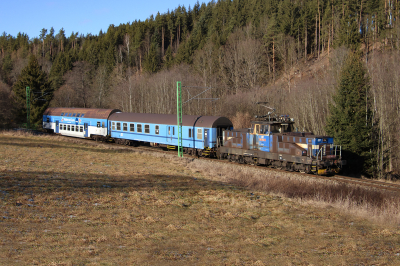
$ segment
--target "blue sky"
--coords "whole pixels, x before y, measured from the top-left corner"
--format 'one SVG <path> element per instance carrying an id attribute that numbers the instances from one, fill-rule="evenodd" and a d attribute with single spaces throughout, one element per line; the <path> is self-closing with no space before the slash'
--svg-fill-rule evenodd
<path id="1" fill-rule="evenodd" d="M 56 34 L 63 27 L 68 38 L 72 32 L 77 32 L 85 34 L 90 33 L 97 36 L 100 30 L 106 32 L 110 24 L 118 25 L 139 20 L 144 21 L 152 15 L 167 13 L 168 9 L 173 10 L 179 6 L 193 7 L 198 0 L 118 0 L 114 1 L 106 0 L 45 0 L 7 0 L 2 2 L 1 6 L 0 25 L 0 35 L 4 32 L 16 37 L 19 31 L 28 34 L 29 38 L 39 37 L 42 27 L 49 31 L 52 26 Z M 200 5 L 203 2 L 208 3 L 209 1 L 203 0 L 199 0 Z"/>

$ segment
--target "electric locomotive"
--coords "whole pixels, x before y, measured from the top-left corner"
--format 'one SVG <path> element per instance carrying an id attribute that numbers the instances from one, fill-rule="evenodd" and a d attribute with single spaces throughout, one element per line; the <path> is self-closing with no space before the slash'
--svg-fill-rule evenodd
<path id="1" fill-rule="evenodd" d="M 338 173 L 345 163 L 341 156 L 341 146 L 334 145 L 332 137 L 316 135 L 306 132 L 294 132 L 294 120 L 285 115 L 271 117 L 271 112 L 266 116 L 262 116 L 266 120 L 258 121 L 252 121 L 251 128 L 247 129 L 225 130 L 223 137 L 223 145 L 219 149 L 219 158 L 238 162 L 261 165 L 269 165 L 273 167 L 290 171 L 297 171 L 322 175 Z"/>

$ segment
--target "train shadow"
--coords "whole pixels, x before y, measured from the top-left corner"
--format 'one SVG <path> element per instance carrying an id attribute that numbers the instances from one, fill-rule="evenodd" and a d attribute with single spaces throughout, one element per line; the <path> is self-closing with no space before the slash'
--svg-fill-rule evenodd
<path id="1" fill-rule="evenodd" d="M 45 139 L 29 139 L 25 137 L 11 137 L 0 136 L 0 145 L 5 146 L 25 147 L 36 148 L 48 148 L 57 149 L 62 148 L 85 151 L 89 151 L 99 153 L 110 154 L 118 152 L 119 153 L 128 153 L 133 151 L 123 146 L 110 147 L 110 149 L 98 148 L 95 146 L 101 144 L 108 145 L 108 143 L 102 142 L 96 142 L 88 140 L 76 139 L 77 138 L 65 139 L 67 140 L 62 142 L 52 141 L 50 138 L 46 143 Z M 78 145 L 70 145 L 74 143 Z"/>
<path id="2" fill-rule="evenodd" d="M 31 172 L 25 171 L 13 171 L 5 170 L 0 173 L 0 198 L 7 196 L 26 194 L 27 195 L 56 194 L 65 192 L 74 194 L 77 193 L 87 193 L 95 195 L 105 193 L 116 193 L 138 191 L 160 191 L 158 192 L 168 191 L 172 192 L 194 190 L 192 191 L 224 189 L 232 186 L 222 182 L 212 181 L 195 177 L 191 175 L 161 175 L 143 174 L 131 176 L 122 175 L 84 174 L 57 172 L 35 171 Z"/>

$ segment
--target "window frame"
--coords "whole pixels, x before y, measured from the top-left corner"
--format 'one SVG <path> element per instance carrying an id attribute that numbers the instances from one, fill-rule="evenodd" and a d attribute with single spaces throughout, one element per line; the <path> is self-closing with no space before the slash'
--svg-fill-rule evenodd
<path id="1" fill-rule="evenodd" d="M 150 125 L 149 124 L 145 124 L 144 127 L 144 133 L 146 134 L 150 134 Z"/>
<path id="2" fill-rule="evenodd" d="M 142 124 L 137 124 L 136 129 L 138 133 L 142 133 Z"/>
<path id="3" fill-rule="evenodd" d="M 117 131 L 121 131 L 121 124 L 122 123 L 118 122 L 116 124 L 116 129 Z"/>
<path id="4" fill-rule="evenodd" d="M 131 132 L 135 132 L 135 124 L 134 123 L 130 123 L 129 130 Z"/>
<path id="5" fill-rule="evenodd" d="M 128 127 L 127 124 L 129 123 L 124 122 L 126 123 L 122 123 L 122 127 L 123 131 L 128 131 Z"/>

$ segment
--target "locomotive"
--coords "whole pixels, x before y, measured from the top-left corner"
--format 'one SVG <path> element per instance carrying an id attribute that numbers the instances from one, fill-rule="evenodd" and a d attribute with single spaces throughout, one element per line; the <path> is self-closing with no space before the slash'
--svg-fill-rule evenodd
<path id="1" fill-rule="evenodd" d="M 299 132 L 294 132 L 294 120 L 286 116 L 271 116 L 272 112 L 265 116 L 257 117 L 263 120 L 251 121 L 251 128 L 241 129 L 234 129 L 231 121 L 225 117 L 184 115 L 182 121 L 182 138 L 183 152 L 192 155 L 212 157 L 243 163 L 270 166 L 283 169 L 323 175 L 338 173 L 346 162 L 342 159 L 340 146 L 334 145 L 332 137 L 315 135 L 313 133 Z M 98 140 L 112 140 L 119 144 L 136 145 L 142 143 L 174 149 L 178 146 L 178 131 L 176 115 L 158 114 L 146 114 L 124 113 L 117 109 L 63 108 L 48 108 L 43 115 L 43 128 L 48 131 L 72 137 L 87 138 Z"/>

